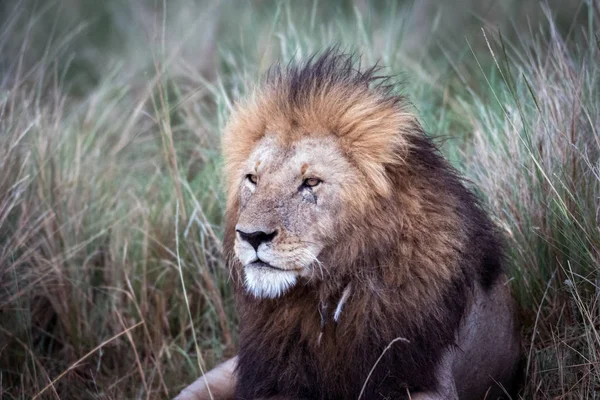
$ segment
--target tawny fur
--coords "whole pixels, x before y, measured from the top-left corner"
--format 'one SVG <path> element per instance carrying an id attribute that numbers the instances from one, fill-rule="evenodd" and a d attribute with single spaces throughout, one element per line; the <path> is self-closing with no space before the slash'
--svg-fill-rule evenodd
<path id="1" fill-rule="evenodd" d="M 351 399 L 408 398 L 408 393 L 439 393 L 440 379 L 435 372 L 454 348 L 461 323 L 482 289 L 483 293 L 500 284 L 503 257 L 498 233 L 476 199 L 424 133 L 406 101 L 392 91 L 375 68 L 359 72 L 353 58 L 330 51 L 299 66 L 271 69 L 265 82 L 247 100 L 238 104 L 226 129 L 223 142 L 228 195 L 224 247 L 236 291 L 236 302 L 240 316 L 240 349 L 235 377 L 237 399 L 280 397 L 284 398 Z M 271 298 L 261 298 L 244 286 L 244 266 L 240 261 L 240 226 L 274 227 L 278 233 L 265 250 L 284 254 L 302 245 L 302 237 L 319 237 L 319 246 L 310 263 L 299 262 L 309 274 L 299 273 L 297 282 Z M 326 157 L 331 169 L 337 167 L 338 184 L 333 205 L 328 209 L 326 194 L 323 209 L 314 215 L 297 205 L 291 208 L 285 199 L 294 195 L 295 186 L 283 187 L 282 169 L 296 167 L 301 180 Z M 311 151 L 325 151 L 310 164 L 293 165 L 293 160 Z M 245 180 L 248 173 L 257 174 L 258 183 L 249 183 Z M 512 385 L 512 371 L 503 383 Z M 296 212 L 304 213 L 298 222 Z M 320 193 L 315 189 L 315 204 Z"/>

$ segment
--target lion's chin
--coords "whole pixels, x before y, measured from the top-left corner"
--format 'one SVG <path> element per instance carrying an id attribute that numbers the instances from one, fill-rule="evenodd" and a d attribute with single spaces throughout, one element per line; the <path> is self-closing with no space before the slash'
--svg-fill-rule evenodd
<path id="1" fill-rule="evenodd" d="M 296 284 L 297 278 L 297 271 L 287 271 L 266 266 L 256 265 L 258 263 L 253 263 L 244 267 L 245 283 L 246 290 L 257 298 L 276 298 L 280 296 Z"/>

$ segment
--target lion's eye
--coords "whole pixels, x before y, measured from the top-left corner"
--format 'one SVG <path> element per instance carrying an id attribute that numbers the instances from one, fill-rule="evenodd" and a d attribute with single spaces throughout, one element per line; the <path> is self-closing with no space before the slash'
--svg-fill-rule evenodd
<path id="1" fill-rule="evenodd" d="M 257 176 L 253 174 L 250 174 L 246 175 L 246 177 L 252 184 L 256 185 L 257 181 Z"/>
<path id="2" fill-rule="evenodd" d="M 316 178 L 308 178 L 303 181 L 303 185 L 307 187 L 315 187 L 319 185 L 322 181 L 320 179 Z"/>

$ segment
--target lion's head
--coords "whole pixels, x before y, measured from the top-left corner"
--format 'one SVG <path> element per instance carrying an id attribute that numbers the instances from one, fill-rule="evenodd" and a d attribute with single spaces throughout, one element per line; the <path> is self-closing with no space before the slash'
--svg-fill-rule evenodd
<path id="1" fill-rule="evenodd" d="M 296 69 L 273 68 L 262 86 L 245 102 L 237 106 L 225 131 L 223 146 L 228 187 L 228 213 L 235 235 L 233 250 L 242 268 L 246 289 L 257 297 L 278 297 L 300 281 L 320 281 L 332 273 L 326 260 L 334 250 L 358 255 L 366 230 L 372 236 L 387 236 L 370 217 L 374 210 L 385 206 L 394 195 L 394 176 L 390 172 L 402 167 L 410 149 L 409 137 L 418 125 L 413 115 L 407 111 L 400 97 L 391 94 L 387 87 L 377 83 L 376 68 L 361 72 L 356 70 L 351 57 L 331 53 Z"/>
<path id="2" fill-rule="evenodd" d="M 340 222 L 344 217 L 343 211 L 352 200 L 352 188 L 357 186 L 359 173 L 344 155 L 335 141 L 330 137 L 304 139 L 287 146 L 272 136 L 264 136 L 252 152 L 243 167 L 239 191 L 240 210 L 236 225 L 235 254 L 244 267 L 246 288 L 258 297 L 277 297 L 297 282 L 299 277 L 319 279 L 321 275 L 318 270 L 320 253 L 327 245 L 336 241 Z"/>

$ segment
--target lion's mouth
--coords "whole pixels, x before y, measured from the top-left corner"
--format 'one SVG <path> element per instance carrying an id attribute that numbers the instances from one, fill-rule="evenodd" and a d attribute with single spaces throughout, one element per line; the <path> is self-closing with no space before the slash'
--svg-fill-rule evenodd
<path id="1" fill-rule="evenodd" d="M 258 260 L 252 262 L 245 265 L 245 268 L 249 268 L 259 270 L 269 271 L 276 272 L 302 272 L 305 268 L 282 268 L 271 264 L 260 259 L 256 259 Z"/>
<path id="2" fill-rule="evenodd" d="M 247 269 L 248 267 L 257 268 L 266 268 L 281 271 L 287 271 L 287 270 L 274 266 L 270 264 L 259 259 L 258 260 L 253 262 L 246 265 Z"/>

